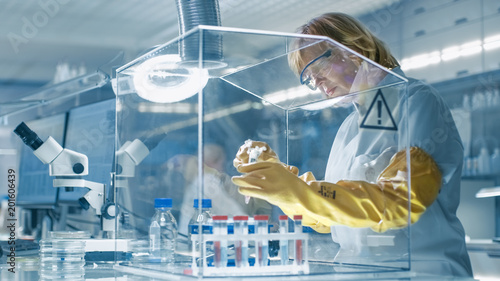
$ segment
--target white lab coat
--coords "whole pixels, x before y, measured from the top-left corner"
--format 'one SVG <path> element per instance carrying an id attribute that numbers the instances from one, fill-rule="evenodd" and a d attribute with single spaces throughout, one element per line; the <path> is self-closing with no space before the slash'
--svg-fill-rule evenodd
<path id="1" fill-rule="evenodd" d="M 350 228 L 342 226 L 332 226 L 332 238 L 339 243 L 341 248 L 336 258 L 336 262 L 357 263 L 356 256 L 370 256 L 364 254 L 369 253 L 376 256 L 385 255 L 386 259 L 393 255 L 395 262 L 399 259 L 408 260 L 408 254 L 411 256 L 411 269 L 416 272 L 460 276 L 472 276 L 470 261 L 466 250 L 464 229 L 456 215 L 460 194 L 460 180 L 463 158 L 463 146 L 449 109 L 433 88 L 419 81 L 409 78 L 408 95 L 390 106 L 399 106 L 400 117 L 396 113 L 394 119 L 398 125 L 398 131 L 365 129 L 360 127 L 363 111 L 363 105 L 349 115 L 339 129 L 331 150 L 324 180 L 331 182 L 336 182 L 343 179 L 350 180 L 363 180 L 374 182 L 376 177 L 389 162 L 391 156 L 405 144 L 408 130 L 410 146 L 418 146 L 431 155 L 438 165 L 442 174 L 442 186 L 437 199 L 426 211 L 417 222 L 410 226 L 410 235 L 407 230 L 391 230 L 381 235 L 394 238 L 389 240 L 391 245 L 381 247 L 369 241 L 378 235 L 367 228 Z M 390 89 L 381 89 L 391 104 Z M 404 73 L 397 67 L 393 71 L 404 77 Z M 411 236 L 410 253 L 408 253 L 408 235 Z M 407 129 L 404 123 L 409 114 L 409 125 Z M 386 77 L 382 83 L 391 83 L 386 79 L 394 79 Z M 404 112 L 408 102 L 408 114 Z"/>

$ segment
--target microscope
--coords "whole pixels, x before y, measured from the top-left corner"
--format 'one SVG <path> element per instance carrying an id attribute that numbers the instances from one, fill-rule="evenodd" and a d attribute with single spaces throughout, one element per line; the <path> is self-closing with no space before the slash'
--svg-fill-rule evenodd
<path id="1" fill-rule="evenodd" d="M 24 143 L 32 149 L 35 156 L 45 164 L 49 164 L 49 175 L 54 176 L 53 187 L 64 187 L 66 191 L 71 191 L 74 187 L 91 189 L 82 197 L 78 200 L 83 209 L 87 210 L 92 207 L 101 220 L 101 228 L 103 232 L 114 233 L 115 229 L 115 219 L 117 210 L 115 204 L 105 198 L 105 184 L 94 182 L 83 179 L 82 177 L 88 175 L 88 159 L 86 155 L 64 148 L 55 140 L 49 136 L 45 142 L 40 139 L 37 134 L 30 129 L 23 121 L 15 128 L 14 132 L 21 138 Z"/>

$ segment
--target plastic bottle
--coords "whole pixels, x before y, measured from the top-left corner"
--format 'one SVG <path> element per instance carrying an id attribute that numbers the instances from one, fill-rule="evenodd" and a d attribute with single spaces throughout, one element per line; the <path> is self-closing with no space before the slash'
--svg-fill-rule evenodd
<path id="1" fill-rule="evenodd" d="M 195 210 L 194 214 L 191 218 L 188 224 L 188 243 L 189 251 L 193 251 L 193 243 L 191 242 L 191 238 L 192 234 L 199 234 L 198 228 L 200 223 L 202 224 L 202 229 L 203 233 L 208 234 L 210 233 L 208 222 L 212 217 L 211 211 L 212 203 L 211 199 L 202 199 L 201 212 L 199 206 L 199 199 L 194 199 L 193 206 Z M 195 248 L 196 252 L 200 251 L 199 245 L 199 241 L 195 243 L 196 247 Z"/>
<path id="2" fill-rule="evenodd" d="M 500 174 L 500 150 L 499 148 L 495 148 L 493 153 L 490 158 L 491 170 L 491 172 L 497 175 Z"/>
<path id="3" fill-rule="evenodd" d="M 478 157 L 471 157 L 472 164 L 471 166 L 471 170 L 469 175 L 472 176 L 477 176 L 478 174 Z"/>
<path id="4" fill-rule="evenodd" d="M 472 95 L 472 109 L 475 110 L 479 110 L 484 108 L 485 106 L 486 101 L 485 98 L 485 94 L 482 92 L 477 92 Z"/>
<path id="5" fill-rule="evenodd" d="M 480 152 L 478 156 L 478 174 L 481 175 L 487 175 L 491 173 L 490 168 L 490 157 L 488 151 L 486 147 L 481 147 Z"/>
<path id="6" fill-rule="evenodd" d="M 175 261 L 175 253 L 177 234 L 177 223 L 171 212 L 172 204 L 172 198 L 155 198 L 155 213 L 152 218 L 149 230 L 150 240 L 150 254 L 154 260 L 159 259 L 163 262 L 172 263 Z"/>
<path id="7" fill-rule="evenodd" d="M 462 105 L 463 109 L 468 110 L 472 109 L 471 108 L 471 105 L 470 96 L 466 94 L 463 97 Z"/>

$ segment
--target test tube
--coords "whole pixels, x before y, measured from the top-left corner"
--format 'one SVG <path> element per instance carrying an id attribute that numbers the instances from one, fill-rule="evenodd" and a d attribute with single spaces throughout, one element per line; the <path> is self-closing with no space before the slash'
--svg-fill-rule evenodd
<path id="1" fill-rule="evenodd" d="M 214 263 L 215 267 L 227 267 L 227 235 L 228 234 L 227 227 L 227 223 L 228 217 L 224 215 L 220 215 L 212 217 L 213 223 L 213 231 L 214 235 L 225 235 L 226 237 L 220 240 L 214 240 Z"/>
<path id="2" fill-rule="evenodd" d="M 249 266 L 248 261 L 248 240 L 244 239 L 245 240 L 235 240 L 235 263 L 236 267 L 245 267 Z M 233 216 L 234 226 L 234 236 L 248 236 L 248 216 Z"/>
<path id="3" fill-rule="evenodd" d="M 279 241 L 280 251 L 281 265 L 287 265 L 288 261 L 288 239 L 280 239 Z M 288 233 L 288 216 L 284 215 L 280 215 L 279 218 L 279 233 L 284 234 Z"/>
<path id="4" fill-rule="evenodd" d="M 297 265 L 302 265 L 303 259 L 303 240 L 301 239 L 295 239 L 294 252 L 294 264 Z M 294 215 L 294 233 L 297 234 L 301 234 L 302 232 L 302 215 Z"/>
<path id="5" fill-rule="evenodd" d="M 256 239 L 255 243 L 256 247 L 256 265 L 261 266 L 267 266 L 268 258 L 268 238 L 262 238 L 260 239 Z M 255 215 L 254 218 L 256 229 L 256 234 L 263 235 L 268 234 L 268 215 Z"/>

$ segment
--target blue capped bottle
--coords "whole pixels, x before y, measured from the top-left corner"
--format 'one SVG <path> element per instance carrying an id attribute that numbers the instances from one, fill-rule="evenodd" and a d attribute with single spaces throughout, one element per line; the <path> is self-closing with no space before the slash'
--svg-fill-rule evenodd
<path id="1" fill-rule="evenodd" d="M 150 254 L 152 259 L 162 261 L 160 262 L 173 263 L 175 260 L 175 254 L 177 235 L 177 222 L 171 212 L 172 206 L 172 198 L 156 198 L 154 206 L 155 208 L 155 214 L 153 215 L 149 229 L 150 243 Z"/>
<path id="2" fill-rule="evenodd" d="M 195 210 L 194 214 L 191 218 L 188 224 L 188 245 L 189 251 L 193 251 L 193 244 L 191 241 L 191 236 L 194 234 L 199 234 L 198 227 L 201 222 L 202 228 L 202 232 L 206 234 L 210 234 L 210 227 L 208 223 L 212 216 L 211 212 L 212 204 L 211 199 L 202 199 L 202 205 L 200 211 L 199 204 L 199 199 L 194 199 L 193 206 Z M 196 242 L 195 252 L 200 252 L 199 243 L 200 242 Z"/>

